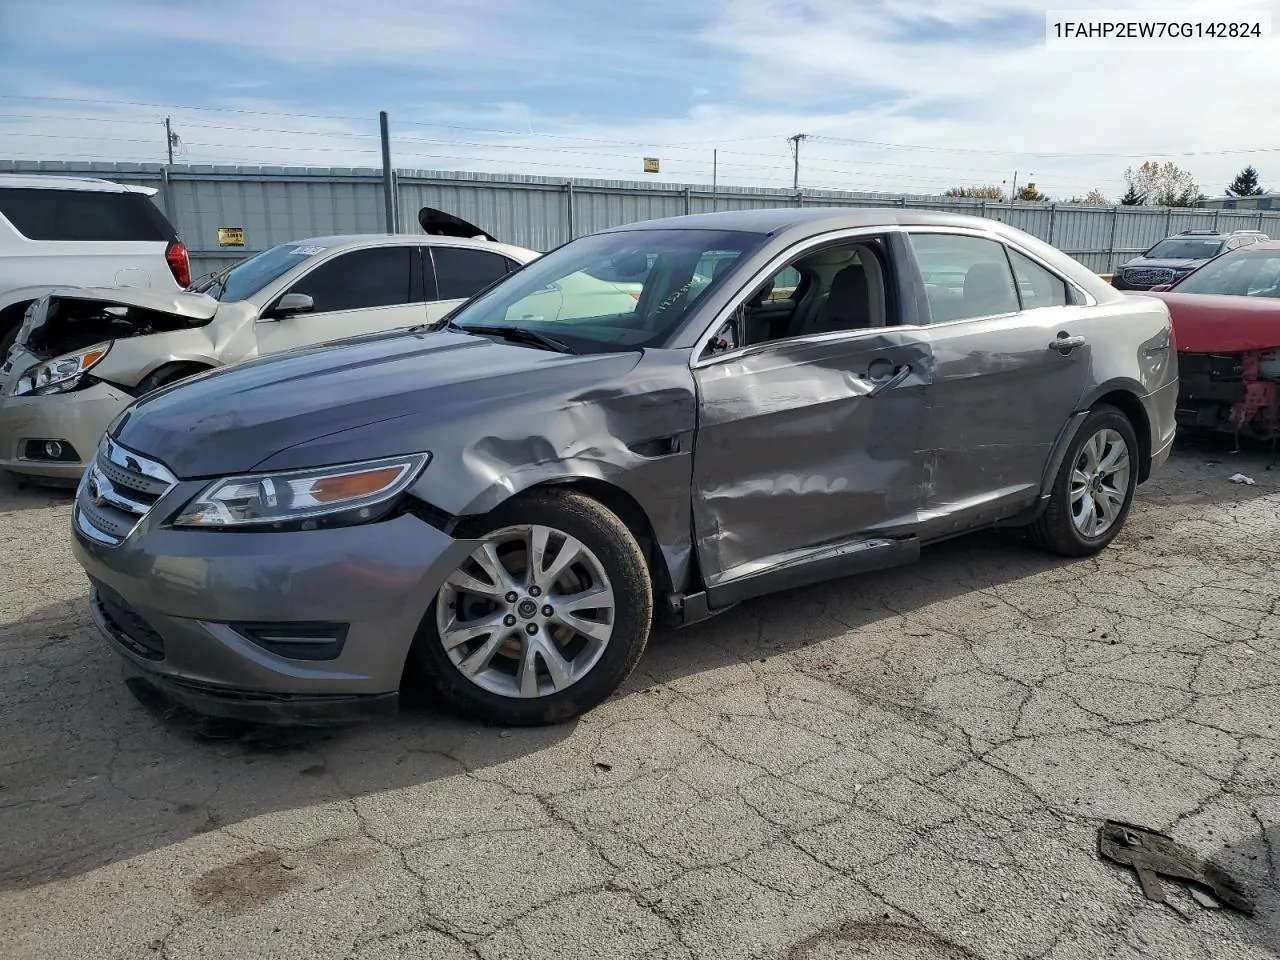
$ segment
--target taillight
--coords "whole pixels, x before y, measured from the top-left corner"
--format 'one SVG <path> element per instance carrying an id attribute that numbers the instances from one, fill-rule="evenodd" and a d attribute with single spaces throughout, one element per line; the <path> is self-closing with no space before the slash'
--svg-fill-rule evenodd
<path id="1" fill-rule="evenodd" d="M 168 245 L 164 256 L 177 284 L 185 289 L 191 283 L 189 256 L 185 245 L 179 240 L 173 240 Z"/>

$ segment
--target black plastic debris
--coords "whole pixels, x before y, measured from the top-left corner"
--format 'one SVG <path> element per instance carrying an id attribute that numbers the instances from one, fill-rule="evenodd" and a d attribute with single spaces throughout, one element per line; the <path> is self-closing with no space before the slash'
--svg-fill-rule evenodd
<path id="1" fill-rule="evenodd" d="M 1168 836 L 1143 827 L 1107 820 L 1099 830 L 1099 853 L 1103 858 L 1134 868 L 1146 899 L 1163 904 L 1167 903 L 1160 876 L 1176 878 L 1208 889 L 1218 901 L 1243 913 L 1252 914 L 1255 909 L 1254 897 L 1242 884 L 1220 867 L 1203 859 Z M 1194 897 L 1201 905 L 1206 905 L 1200 897 Z"/>

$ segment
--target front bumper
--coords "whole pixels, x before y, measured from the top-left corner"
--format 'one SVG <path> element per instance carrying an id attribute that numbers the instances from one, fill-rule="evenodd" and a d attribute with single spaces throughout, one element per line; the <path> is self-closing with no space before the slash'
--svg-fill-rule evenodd
<path id="1" fill-rule="evenodd" d="M 159 520 L 175 509 L 191 485 L 179 483 L 125 541 L 112 547 L 73 532 L 73 552 L 95 586 L 91 599 L 92 614 L 102 634 L 132 669 L 168 696 L 201 713 L 274 722 L 329 722 L 394 708 L 410 646 L 441 582 L 476 546 L 471 541 L 455 540 L 409 513 L 364 526 L 294 532 L 183 531 L 164 527 Z M 244 625 L 281 627 L 324 622 L 346 625 L 345 635 L 332 659 L 299 659 L 278 654 L 249 638 Z"/>
<path id="2" fill-rule="evenodd" d="M 45 396 L 28 395 L 0 397 L 0 468 L 21 475 L 73 481 L 78 480 L 94 457 L 101 437 L 116 415 L 135 399 L 111 384 L 98 383 L 81 390 Z M 27 442 L 57 440 L 76 453 L 74 460 L 42 460 L 26 457 Z"/>

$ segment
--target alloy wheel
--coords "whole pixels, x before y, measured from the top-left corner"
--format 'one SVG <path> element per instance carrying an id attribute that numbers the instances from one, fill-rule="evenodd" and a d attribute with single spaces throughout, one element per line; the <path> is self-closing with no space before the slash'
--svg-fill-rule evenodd
<path id="1" fill-rule="evenodd" d="M 1093 434 L 1085 443 L 1079 452 L 1070 479 L 1070 505 L 1073 524 L 1082 536 L 1093 538 L 1103 535 L 1114 525 L 1121 514 L 1129 493 L 1131 465 L 1129 448 L 1123 436 L 1114 429 L 1104 428 Z"/>
<path id="2" fill-rule="evenodd" d="M 506 527 L 489 534 L 475 551 L 447 578 L 437 593 L 436 618 L 439 641 L 449 659 L 462 675 L 482 689 L 501 696 L 526 699 L 548 696 L 566 689 L 588 674 L 598 663 L 612 637 L 616 611 L 615 593 L 599 557 L 581 541 L 550 526 L 530 524 Z"/>

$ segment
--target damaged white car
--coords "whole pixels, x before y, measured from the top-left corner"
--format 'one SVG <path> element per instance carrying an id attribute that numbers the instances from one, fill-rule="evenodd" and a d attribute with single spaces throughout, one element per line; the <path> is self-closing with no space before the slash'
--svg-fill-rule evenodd
<path id="1" fill-rule="evenodd" d="M 0 371 L 0 470 L 53 480 L 77 480 L 94 455 L 103 432 L 117 414 L 139 396 L 203 372 L 264 355 L 437 320 L 480 291 L 538 256 L 534 251 L 481 239 L 441 236 L 386 235 L 317 238 L 280 245 L 204 279 L 188 291 L 168 293 L 136 289 L 63 289 L 34 302 Z"/>

